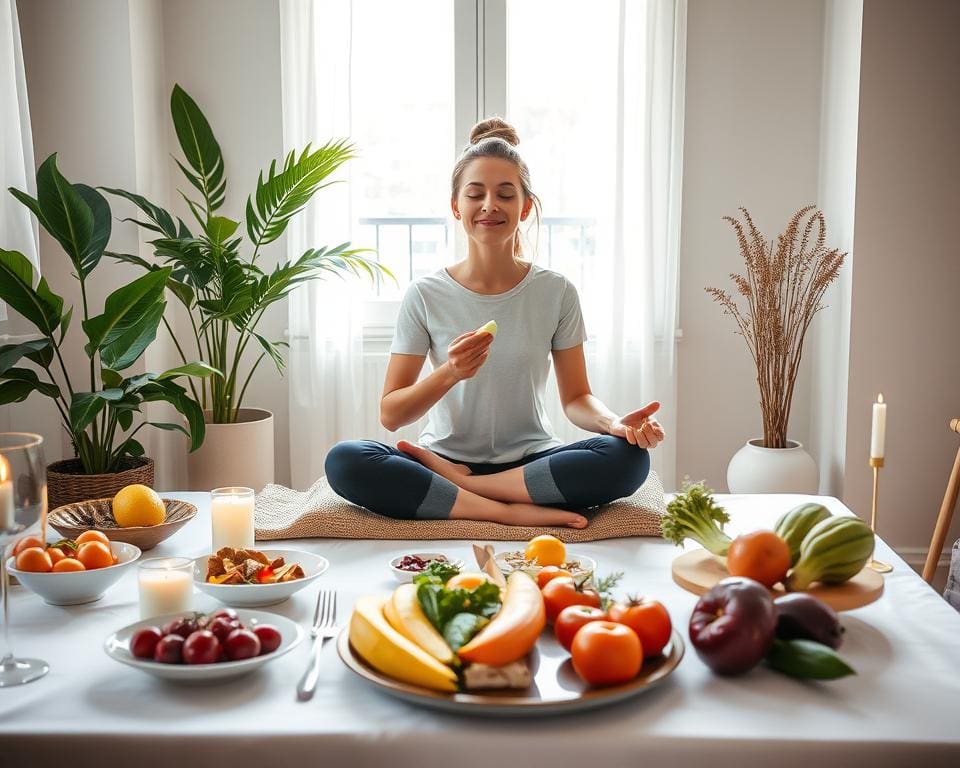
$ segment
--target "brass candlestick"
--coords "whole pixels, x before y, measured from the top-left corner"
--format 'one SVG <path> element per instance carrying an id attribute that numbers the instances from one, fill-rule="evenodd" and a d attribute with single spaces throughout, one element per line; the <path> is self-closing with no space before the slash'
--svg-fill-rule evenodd
<path id="1" fill-rule="evenodd" d="M 878 497 L 878 489 L 879 469 L 884 466 L 884 458 L 880 457 L 870 457 L 869 464 L 873 471 L 872 513 L 871 516 L 871 528 L 876 535 Z M 890 573 L 893 569 L 892 565 L 872 558 L 868 564 L 870 568 L 879 573 Z"/>

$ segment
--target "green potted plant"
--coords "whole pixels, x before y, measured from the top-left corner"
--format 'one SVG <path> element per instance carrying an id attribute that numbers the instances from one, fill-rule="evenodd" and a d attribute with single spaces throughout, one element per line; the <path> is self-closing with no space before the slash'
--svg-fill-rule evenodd
<path id="1" fill-rule="evenodd" d="M 146 274 L 110 293 L 100 314 L 94 314 L 87 297 L 87 283 L 100 261 L 111 235 L 111 212 L 103 195 L 87 185 L 69 183 L 59 171 L 54 153 L 37 170 L 37 199 L 11 187 L 10 192 L 36 215 L 41 226 L 58 241 L 69 258 L 82 295 L 82 327 L 89 366 L 79 377 L 67 369 L 62 352 L 74 312 L 42 277 L 38 281 L 30 261 L 21 252 L 0 250 L 0 298 L 38 329 L 39 337 L 22 343 L 0 346 L 0 404 L 21 402 L 35 392 L 52 399 L 75 449 L 76 458 L 52 463 L 48 469 L 50 507 L 87 499 L 107 497 L 131 482 L 153 485 L 154 465 L 135 436 L 145 425 L 187 433 L 194 451 L 204 440 L 204 422 L 200 409 L 176 380 L 183 377 L 209 378 L 216 371 L 202 362 L 189 362 L 162 373 L 126 374 L 154 339 L 166 305 L 164 288 L 171 272 L 169 268 Z M 185 418 L 187 426 L 138 418 L 144 403 L 153 401 L 170 402 Z M 20 367 L 24 359 L 37 367 Z"/>
<path id="2" fill-rule="evenodd" d="M 260 174 L 254 193 L 247 198 L 244 220 L 250 256 L 244 256 L 241 222 L 218 213 L 225 201 L 226 186 L 225 165 L 218 141 L 197 103 L 177 84 L 171 94 L 172 119 L 185 162 L 176 161 L 194 192 L 182 195 L 196 223 L 196 232 L 163 208 L 134 193 L 118 189 L 104 190 L 132 201 L 147 219 L 136 223 L 154 233 L 154 262 L 131 254 L 107 253 L 113 258 L 142 266 L 153 273 L 166 269 L 166 286 L 187 310 L 196 353 L 223 374 L 191 386 L 191 395 L 203 410 L 208 425 L 206 444 L 188 458 L 189 487 L 204 490 L 219 486 L 240 485 L 261 488 L 273 479 L 273 424 L 270 410 L 243 407 L 247 388 L 260 363 L 268 358 L 282 375 L 284 341 L 268 339 L 256 330 L 266 310 L 303 283 L 330 275 L 365 275 L 374 280 L 390 273 L 385 267 L 361 255 L 366 249 L 351 249 L 348 242 L 332 248 L 311 248 L 297 258 L 267 271 L 257 263 L 263 248 L 279 238 L 291 220 L 319 190 L 333 182 L 328 177 L 355 154 L 350 143 L 334 140 L 318 148 L 289 153 L 282 163 L 272 162 L 267 172 Z M 188 356 L 170 326 L 166 324 L 184 362 Z M 250 364 L 243 358 L 248 349 L 260 352 Z"/>

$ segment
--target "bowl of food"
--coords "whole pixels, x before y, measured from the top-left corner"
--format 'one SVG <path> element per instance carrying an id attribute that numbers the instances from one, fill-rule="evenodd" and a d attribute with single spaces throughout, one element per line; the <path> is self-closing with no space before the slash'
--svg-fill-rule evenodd
<path id="1" fill-rule="evenodd" d="M 185 501 L 174 499 L 162 499 L 151 489 L 141 486 L 129 486 L 120 491 L 115 497 L 90 500 L 57 507 L 48 514 L 48 524 L 65 538 L 74 538 L 88 530 L 101 531 L 109 540 L 133 544 L 145 552 L 171 536 L 197 515 L 197 507 Z"/>
<path id="2" fill-rule="evenodd" d="M 536 580 L 540 572 L 545 566 L 540 564 L 535 558 L 531 558 L 522 550 L 499 552 L 495 556 L 496 562 L 505 576 L 515 570 L 522 570 Z M 597 567 L 596 561 L 592 558 L 573 551 L 567 551 L 562 563 L 556 563 L 555 567 L 567 572 L 577 580 L 583 579 L 588 580 L 592 579 Z"/>
<path id="3" fill-rule="evenodd" d="M 418 575 L 425 571 L 432 562 L 442 562 L 447 563 L 459 569 L 463 567 L 463 560 L 458 559 L 452 560 L 442 553 L 434 552 L 421 552 L 417 553 L 409 553 L 395 557 L 389 563 L 392 572 L 397 581 L 403 583 L 410 582 Z"/>
<path id="4" fill-rule="evenodd" d="M 305 632 L 298 624 L 283 616 L 265 612 L 224 608 L 210 614 L 169 614 L 140 621 L 112 633 L 104 642 L 104 650 L 112 659 L 162 679 L 183 683 L 201 684 L 235 678 L 249 673 L 290 651 L 302 641 Z"/>
<path id="5" fill-rule="evenodd" d="M 7 561 L 7 568 L 23 586 L 37 594 L 47 603 L 53 605 L 77 605 L 99 600 L 141 556 L 141 550 L 134 545 L 122 542 L 111 542 L 96 532 L 88 532 L 77 539 L 66 539 L 41 547 L 39 540 L 24 539 L 15 546 L 13 555 Z"/>
<path id="6" fill-rule="evenodd" d="M 321 576 L 329 567 L 329 561 L 322 556 L 301 550 L 285 549 L 238 549 L 225 547 L 215 552 L 194 559 L 194 583 L 197 588 L 228 605 L 240 607 L 258 607 L 276 604 L 285 601 Z"/>

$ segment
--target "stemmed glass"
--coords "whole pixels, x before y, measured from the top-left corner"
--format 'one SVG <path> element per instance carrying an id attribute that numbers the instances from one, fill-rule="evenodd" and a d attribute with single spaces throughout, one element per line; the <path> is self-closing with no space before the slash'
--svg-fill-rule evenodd
<path id="1" fill-rule="evenodd" d="M 0 433 L 0 587 L 2 591 L 4 648 L 0 664 L 0 688 L 28 683 L 45 675 L 50 667 L 40 659 L 14 658 L 9 639 L 7 550 L 9 544 L 18 539 L 39 521 L 41 537 L 45 537 L 47 497 L 45 466 L 41 436 L 27 433 Z"/>

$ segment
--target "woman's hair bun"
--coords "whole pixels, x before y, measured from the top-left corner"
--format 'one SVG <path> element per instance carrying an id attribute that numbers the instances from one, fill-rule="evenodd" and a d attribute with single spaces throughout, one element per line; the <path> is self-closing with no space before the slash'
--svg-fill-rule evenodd
<path id="1" fill-rule="evenodd" d="M 476 124 L 473 128 L 470 135 L 470 144 L 476 144 L 485 139 L 490 138 L 499 138 L 516 147 L 520 142 L 519 137 L 515 129 L 509 123 L 498 117 L 491 117 Z"/>

